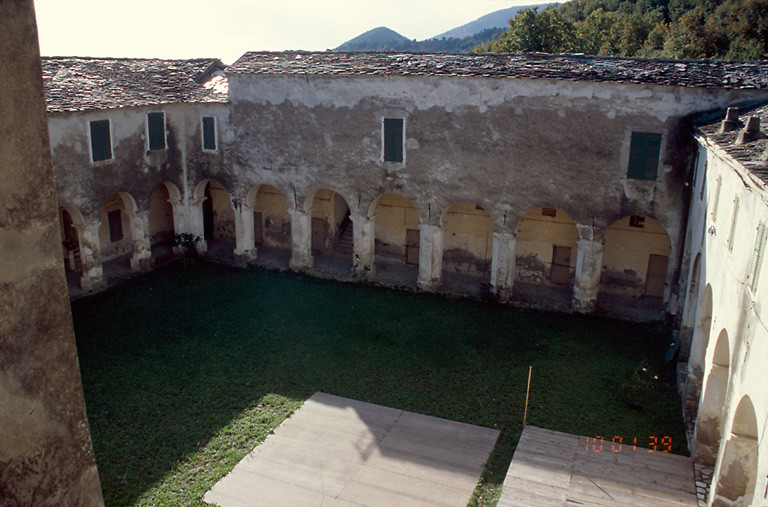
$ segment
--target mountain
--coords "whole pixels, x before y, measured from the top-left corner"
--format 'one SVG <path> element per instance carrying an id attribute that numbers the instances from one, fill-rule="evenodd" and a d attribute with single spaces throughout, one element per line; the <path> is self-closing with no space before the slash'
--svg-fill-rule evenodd
<path id="1" fill-rule="evenodd" d="M 346 42 L 334 49 L 336 51 L 408 51 L 415 42 L 386 27 L 379 27 L 368 31 Z"/>
<path id="2" fill-rule="evenodd" d="M 527 8 L 535 7 L 533 4 L 526 6 L 518 6 L 496 11 L 483 16 L 473 21 L 447 31 L 431 38 L 431 39 L 454 38 L 463 38 L 472 36 L 484 30 L 494 28 L 502 28 L 506 29 L 509 27 L 508 20 L 514 18 L 518 11 Z M 539 6 L 542 9 L 546 6 Z"/>

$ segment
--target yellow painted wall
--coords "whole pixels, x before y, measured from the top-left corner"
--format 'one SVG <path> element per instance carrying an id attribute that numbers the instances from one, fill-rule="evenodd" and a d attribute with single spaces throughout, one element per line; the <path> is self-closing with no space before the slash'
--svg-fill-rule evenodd
<path id="1" fill-rule="evenodd" d="M 264 244 L 268 246 L 284 248 L 291 248 L 291 225 L 287 198 L 275 187 L 268 185 L 262 185 L 259 189 L 254 200 L 253 207 L 253 211 L 261 213 L 262 219 L 262 227 Z"/>
<path id="2" fill-rule="evenodd" d="M 601 278 L 601 291 L 639 296 L 643 293 L 650 254 L 669 256 L 670 252 L 671 242 L 665 229 L 658 221 L 646 216 L 643 228 L 629 227 L 630 217 L 626 216 L 610 226 L 606 232 L 603 259 L 603 270 Z"/>
<path id="3" fill-rule="evenodd" d="M 210 180 L 209 186 L 213 207 L 214 226 L 213 237 L 217 239 L 235 240 L 235 219 L 230 196 L 226 189 L 216 181 Z"/>
<path id="4" fill-rule="evenodd" d="M 101 216 L 101 222 L 99 230 L 99 235 L 102 260 L 105 261 L 128 254 L 132 253 L 132 244 L 130 222 L 130 218 L 127 213 L 122 198 L 117 194 L 113 194 L 107 201 L 102 209 Z M 114 243 L 110 242 L 109 227 L 107 213 L 118 209 L 121 211 L 123 238 L 122 240 Z"/>
<path id="5" fill-rule="evenodd" d="M 446 212 L 443 219 L 444 248 L 443 259 L 443 268 L 450 271 L 475 273 L 480 274 L 489 272 L 492 255 L 493 237 L 493 223 L 488 213 L 482 209 L 478 209 L 474 203 L 458 203 L 451 206 Z"/>
<path id="6" fill-rule="evenodd" d="M 172 205 L 168 202 L 169 196 L 166 186 L 161 184 L 153 192 L 150 199 L 149 231 L 151 244 L 154 245 L 166 241 L 173 236 L 174 232 L 173 215 Z"/>
<path id="7" fill-rule="evenodd" d="M 543 208 L 532 209 L 522 217 L 517 229 L 516 255 L 517 259 L 517 279 L 538 283 L 548 283 L 550 274 L 553 251 L 554 245 L 572 248 L 570 267 L 575 270 L 578 233 L 574 221 L 564 212 L 557 210 L 554 217 L 542 215 Z"/>
<path id="8" fill-rule="evenodd" d="M 413 229 L 418 230 L 419 220 L 417 211 L 409 200 L 397 194 L 386 194 L 381 196 L 374 211 L 375 229 L 375 255 L 400 261 L 404 261 L 406 241 L 406 229 Z"/>
<path id="9" fill-rule="evenodd" d="M 321 189 L 316 194 L 313 200 L 311 215 L 314 218 L 324 218 L 327 222 L 329 227 L 326 238 L 326 247 L 331 249 L 339 225 L 344 218 L 349 208 L 346 202 L 342 196 L 335 192 L 327 189 Z"/>

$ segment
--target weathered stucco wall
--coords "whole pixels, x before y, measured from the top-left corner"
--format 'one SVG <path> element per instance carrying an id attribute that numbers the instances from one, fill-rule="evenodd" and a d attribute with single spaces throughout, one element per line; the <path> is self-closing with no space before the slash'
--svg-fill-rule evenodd
<path id="1" fill-rule="evenodd" d="M 768 265 L 763 259 L 756 285 L 751 286 L 750 268 L 759 224 L 768 224 L 768 194 L 764 184 L 752 176 L 715 145 L 700 137 L 698 171 L 693 186 L 688 230 L 690 258 L 699 260 L 688 262 L 691 272 L 685 274 L 688 283 L 683 324 L 691 340 L 685 394 L 690 403 L 699 406 L 695 437 L 695 458 L 715 465 L 712 494 L 731 501 L 739 500 L 741 505 L 763 505 L 767 503 L 768 443 L 763 437 L 768 419 L 768 391 L 765 387 L 765 366 L 768 362 L 768 330 L 764 324 L 768 318 L 764 297 L 768 292 Z M 734 203 L 738 197 L 739 207 L 735 222 L 733 218 Z M 751 420 L 754 428 L 746 428 L 744 420 Z M 728 246 L 733 228 L 733 243 Z"/>
<path id="2" fill-rule="evenodd" d="M 0 193 L 0 329 L 0 484 L 0 503 L 11 505 L 103 505 L 86 416 L 66 287 L 62 266 L 57 207 L 54 186 L 34 10 L 31 1 L 0 2 L 0 64 L 6 73 L 0 85 L 1 130 L 0 143 L 0 173 L 3 183 Z"/>
<path id="3" fill-rule="evenodd" d="M 569 216 L 561 211 L 555 209 L 555 216 L 545 215 L 542 207 L 530 211 L 523 216 L 517 228 L 517 276 L 519 280 L 535 282 L 539 284 L 545 284 L 550 282 L 554 246 L 571 248 L 571 255 L 569 265 L 571 270 L 575 269 L 578 234 L 575 224 Z"/>

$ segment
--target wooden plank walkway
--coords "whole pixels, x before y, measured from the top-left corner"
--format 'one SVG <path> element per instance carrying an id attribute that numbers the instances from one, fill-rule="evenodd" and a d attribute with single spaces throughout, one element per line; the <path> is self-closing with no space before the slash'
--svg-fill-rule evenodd
<path id="1" fill-rule="evenodd" d="M 615 446 L 612 452 L 610 441 L 597 453 L 585 437 L 562 433 L 530 426 L 525 426 L 503 485 L 499 507 L 523 506 L 574 506 L 578 505 L 599 506 L 631 505 L 644 506 L 697 506 L 692 460 L 686 457 L 640 448 L 633 450 L 633 445 Z"/>
<path id="2" fill-rule="evenodd" d="M 466 506 L 498 436 L 498 431 L 365 403 L 316 392 L 301 408 L 285 421 L 204 496 L 204 501 L 226 507 L 262 505 L 310 506 L 315 505 L 354 506 Z"/>

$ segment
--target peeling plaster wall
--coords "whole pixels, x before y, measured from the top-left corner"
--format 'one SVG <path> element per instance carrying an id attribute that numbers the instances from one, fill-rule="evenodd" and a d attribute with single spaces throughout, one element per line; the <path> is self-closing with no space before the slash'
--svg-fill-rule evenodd
<path id="1" fill-rule="evenodd" d="M 738 482 L 754 484 L 754 498 L 746 505 L 766 505 L 766 489 L 768 485 L 768 441 L 763 436 L 768 428 L 768 392 L 766 388 L 765 367 L 768 362 L 768 310 L 763 300 L 768 292 L 768 262 L 763 261 L 756 288 L 751 290 L 748 285 L 748 275 L 758 224 L 768 224 L 768 192 L 764 183 L 753 178 L 742 166 L 704 138 L 700 138 L 699 170 L 693 186 L 688 229 L 691 238 L 690 254 L 693 259 L 700 254 L 700 288 L 697 299 L 686 301 L 694 324 L 699 320 L 702 310 L 704 287 L 711 284 L 713 297 L 711 331 L 708 346 L 702 352 L 705 358 L 702 382 L 705 387 L 701 397 L 714 396 L 706 393 L 710 378 L 721 376 L 722 368 L 717 366 L 723 359 L 715 359 L 714 353 L 720 334 L 726 332 L 729 340 L 728 357 L 729 365 L 727 379 L 717 383 L 725 390 L 720 410 L 721 427 L 710 428 L 702 417 L 697 422 L 697 443 L 700 438 L 703 446 L 696 451 L 705 454 L 711 434 L 720 435 L 719 446 L 714 449 L 716 462 L 714 491 L 718 475 L 725 476 L 722 492 L 733 490 Z M 751 465 L 749 456 L 736 457 L 739 445 L 731 447 L 731 456 L 724 456 L 726 442 L 733 437 L 733 419 L 737 406 L 746 394 L 752 401 L 757 422 L 758 445 L 756 466 Z M 729 251 L 728 240 L 731 230 L 734 201 L 737 196 L 740 202 L 734 233 L 733 249 Z M 691 347 L 691 357 L 698 353 L 703 333 L 697 333 Z M 694 372 L 689 372 L 688 383 L 697 382 Z M 686 393 L 695 393 L 694 388 L 683 388 Z M 718 177 L 722 182 L 718 193 Z"/>

